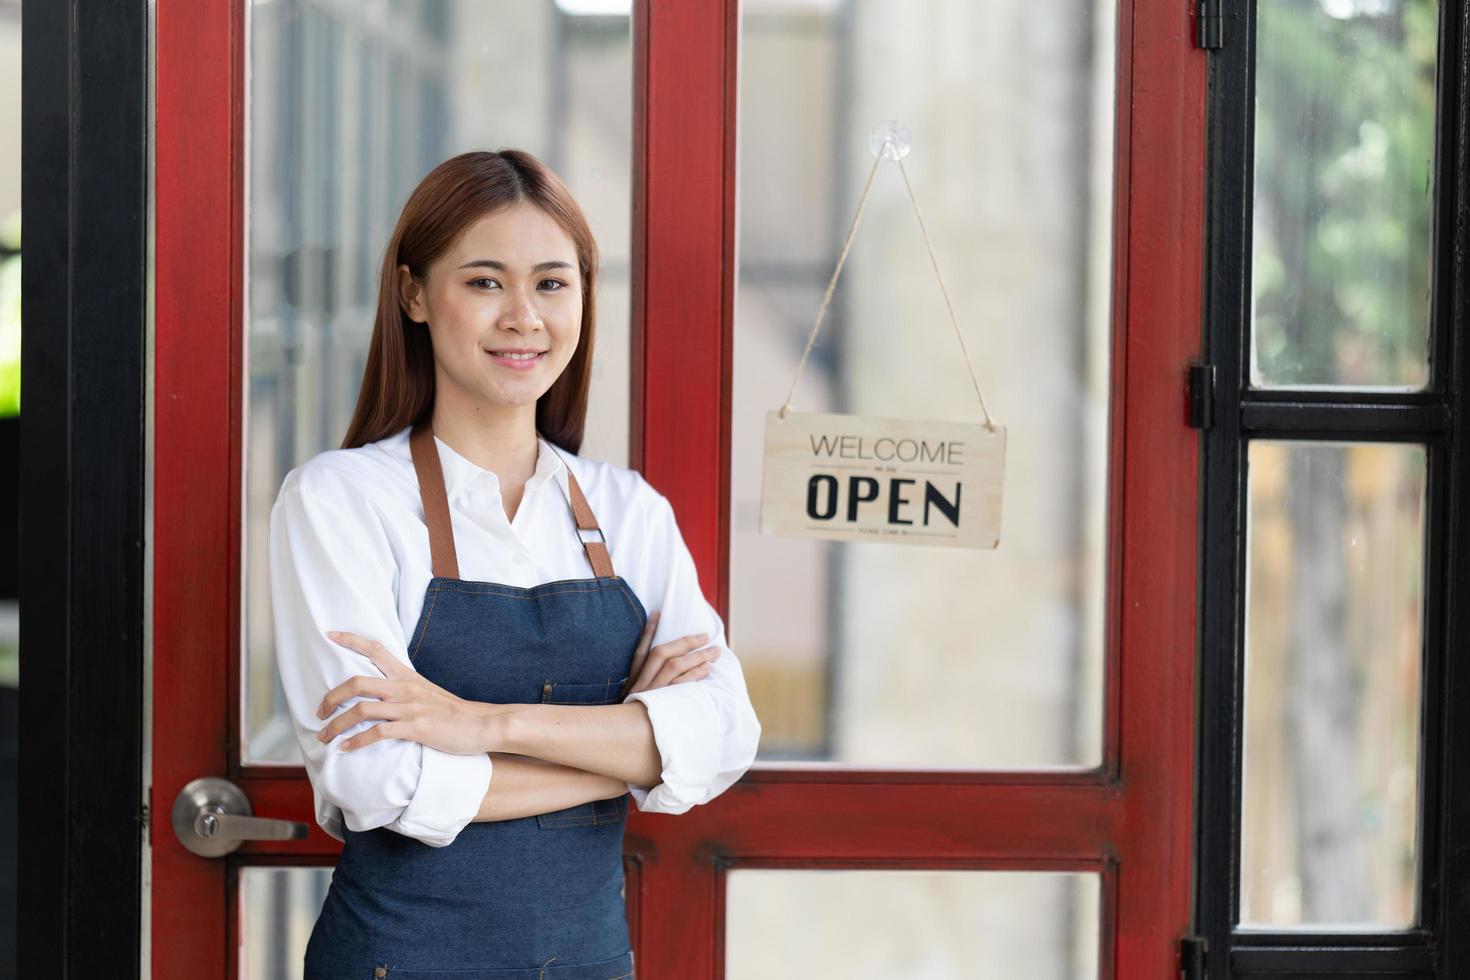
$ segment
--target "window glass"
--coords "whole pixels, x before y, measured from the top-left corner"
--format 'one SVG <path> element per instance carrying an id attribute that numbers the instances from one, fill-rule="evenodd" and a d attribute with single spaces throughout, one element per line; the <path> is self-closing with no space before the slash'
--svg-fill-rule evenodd
<path id="1" fill-rule="evenodd" d="M 869 132 L 883 119 L 897 119 L 911 131 L 913 151 L 904 159 L 990 411 L 1008 431 L 1003 527 L 997 551 L 790 539 L 759 533 L 761 466 L 735 465 L 731 485 L 731 631 L 763 729 L 760 758 L 901 767 L 1095 766 L 1101 753 L 1111 268 L 1114 4 L 1058 0 L 997 6 L 950 0 L 893 4 L 750 0 L 742 5 L 739 136 L 739 257 L 734 345 L 733 459 L 761 460 L 766 412 L 782 407 L 870 168 Z M 878 171 L 851 251 L 792 403 L 796 410 L 980 422 L 980 408 L 897 164 L 886 161 Z"/>
<path id="2" fill-rule="evenodd" d="M 1428 339 L 1438 3 L 1434 0 L 1259 0 L 1258 9 L 1252 272 L 1252 382 L 1259 386 L 1421 388 L 1428 382 Z"/>
<path id="3" fill-rule="evenodd" d="M 327 894 L 333 869 L 325 867 L 245 867 L 240 869 L 240 901 L 243 927 L 239 976 L 244 980 L 300 980 L 303 974 L 306 946 Z"/>
<path id="4" fill-rule="evenodd" d="M 1087 873 L 891 870 L 736 869 L 727 876 L 725 976 L 730 980 L 766 980 L 773 977 L 914 978 L 965 978 L 969 980 L 1081 980 L 1098 977 L 1099 921 L 1099 875 Z"/>
<path id="5" fill-rule="evenodd" d="M 1240 905 L 1240 923 L 1260 926 L 1403 927 L 1415 923 L 1417 889 L 1425 454 L 1420 445 L 1256 441 L 1250 444 Z"/>

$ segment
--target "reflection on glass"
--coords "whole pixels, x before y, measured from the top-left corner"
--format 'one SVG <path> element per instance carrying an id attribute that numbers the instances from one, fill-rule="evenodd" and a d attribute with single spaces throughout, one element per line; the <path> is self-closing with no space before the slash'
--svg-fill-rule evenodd
<path id="1" fill-rule="evenodd" d="M 1083 980 L 1098 976 L 1099 920 L 1099 875 L 1087 873 L 892 870 L 736 869 L 727 876 L 725 976 L 730 980 L 765 980 L 772 977 L 913 978 L 965 978 L 969 980 Z"/>
<path id="2" fill-rule="evenodd" d="M 1263 386 L 1423 387 L 1427 382 L 1437 0 L 1261 0 L 1258 6 L 1253 250 L 1252 383 Z"/>
<path id="3" fill-rule="evenodd" d="M 957 0 L 891 4 L 750 0 L 742 5 L 739 260 L 734 347 L 731 634 L 763 727 L 760 760 L 804 760 L 900 767 L 1095 765 L 1100 755 L 1109 356 L 1114 4 L 1053 0 L 998 8 Z M 913 136 L 907 167 L 991 412 L 1009 430 L 1004 527 L 998 551 L 972 551 L 879 543 L 836 543 L 762 536 L 758 530 L 764 414 L 782 405 L 872 161 L 868 132 L 885 117 L 901 120 Z M 897 166 L 886 162 L 876 175 L 857 236 L 792 404 L 796 410 L 980 422 L 980 409 Z M 997 17 L 1017 28 L 997 32 Z"/>
<path id="4" fill-rule="evenodd" d="M 1419 445 L 1255 442 L 1250 445 L 1240 923 L 1261 926 L 1400 927 L 1414 924 L 1416 913 L 1420 674 L 1425 452 Z"/>
<path id="5" fill-rule="evenodd" d="M 301 762 L 273 661 L 265 554 L 270 508 L 285 472 L 319 452 L 339 446 L 354 407 L 372 324 L 381 254 L 407 193 L 434 165 L 464 150 L 516 147 L 533 151 L 561 175 L 586 212 L 602 253 L 593 380 L 583 454 L 626 465 L 628 444 L 631 103 L 629 13 L 575 14 L 548 0 L 424 0 L 346 4 L 321 0 L 256 0 L 250 8 L 248 363 L 244 601 L 246 634 L 244 727 L 247 762 Z"/>
<path id="6" fill-rule="evenodd" d="M 332 873 L 331 868 L 247 867 L 240 872 L 240 901 L 243 912 L 243 924 L 240 980 L 301 980 L 307 943 L 326 896 Z"/>

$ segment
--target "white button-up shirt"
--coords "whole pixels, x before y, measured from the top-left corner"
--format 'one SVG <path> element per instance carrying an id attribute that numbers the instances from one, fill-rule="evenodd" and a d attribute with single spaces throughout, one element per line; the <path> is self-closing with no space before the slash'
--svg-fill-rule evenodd
<path id="1" fill-rule="evenodd" d="M 323 452 L 287 473 L 271 512 L 268 567 L 277 664 L 313 791 L 317 823 L 340 841 L 343 823 L 356 832 L 384 826 L 433 846 L 448 845 L 473 818 L 493 780 L 489 754 L 453 754 L 406 739 L 391 738 L 345 753 L 339 743 L 382 720 L 362 721 L 324 745 L 314 735 L 329 722 L 315 713 L 326 692 L 353 676 L 379 674 L 367 658 L 327 638 L 328 630 L 348 631 L 378 641 L 409 667 L 406 643 L 418 621 L 432 571 L 427 528 L 406 428 L 364 447 Z M 512 521 L 506 517 L 496 474 L 472 463 L 437 437 L 461 578 L 527 587 L 556 580 L 594 576 L 567 503 L 566 467 L 570 464 L 606 538 L 616 574 L 625 579 L 650 614 L 661 612 L 653 645 L 704 632 L 722 652 L 705 678 L 629 694 L 624 700 L 645 704 L 662 763 L 661 782 L 652 787 L 628 786 L 640 810 L 679 813 L 715 797 L 738 779 L 755 759 L 760 730 L 738 661 L 725 642 L 723 621 L 702 594 L 693 562 L 668 500 L 636 471 L 568 453 L 539 438 L 538 461 Z M 365 698 L 343 701 L 337 713 Z"/>

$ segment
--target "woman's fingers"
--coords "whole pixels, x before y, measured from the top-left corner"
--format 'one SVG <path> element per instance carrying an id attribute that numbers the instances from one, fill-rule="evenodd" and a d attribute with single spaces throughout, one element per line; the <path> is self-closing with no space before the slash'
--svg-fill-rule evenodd
<path id="1" fill-rule="evenodd" d="M 364 675 L 359 675 L 349 679 L 328 692 L 316 711 L 319 718 L 325 718 L 342 702 L 358 696 L 388 699 L 401 692 L 401 683 L 380 678 Z"/>
<path id="2" fill-rule="evenodd" d="M 683 673 L 699 666 L 711 664 L 722 652 L 719 647 L 708 647 L 695 650 L 668 658 L 653 678 L 650 684 L 651 688 L 666 686 Z"/>
<path id="3" fill-rule="evenodd" d="M 639 676 L 648 655 L 653 635 L 655 634 L 660 611 L 656 611 L 647 617 L 647 618 L 632 660 L 629 671 L 629 678 L 635 678 Z M 624 696 L 629 692 L 629 688 L 625 685 Z"/>
<path id="4" fill-rule="evenodd" d="M 381 672 L 382 676 L 360 675 L 350 678 L 327 693 L 317 710 L 318 718 L 328 718 L 339 705 L 353 698 L 363 699 L 336 717 L 317 733 L 320 741 L 328 742 L 352 727 L 370 719 L 379 721 L 339 744 L 341 751 L 353 751 L 385 739 L 404 738 L 456 754 L 477 754 L 486 750 L 485 712 L 495 706 L 465 700 L 424 677 L 382 643 L 345 631 L 331 631 L 326 634 L 331 640 L 364 656 Z"/>
<path id="5" fill-rule="evenodd" d="M 662 610 L 656 610 L 646 618 L 645 624 L 640 637 L 640 649 L 645 656 L 651 645 L 652 638 L 656 632 Z"/>
<path id="6" fill-rule="evenodd" d="M 669 684 L 675 684 L 699 679 L 708 676 L 712 668 L 712 662 L 707 662 L 690 669 L 672 680 Z"/>
<path id="7" fill-rule="evenodd" d="M 630 665 L 628 678 L 620 691 L 619 700 L 621 700 L 634 690 L 635 679 L 640 675 L 648 655 L 661 611 L 657 610 L 647 617 L 632 659 Z"/>
<path id="8" fill-rule="evenodd" d="M 662 687 L 689 669 L 714 660 L 721 652 L 720 647 L 701 647 L 709 638 L 707 634 L 700 634 L 661 644 L 652 651 L 641 675 L 631 690 L 638 691 Z"/>
<path id="9" fill-rule="evenodd" d="M 416 674 L 412 668 L 404 664 L 380 642 L 362 637 L 353 633 L 341 631 L 329 631 L 326 635 L 335 642 L 367 657 L 386 678 L 397 679 Z"/>
<path id="10" fill-rule="evenodd" d="M 676 639 L 653 647 L 643 664 L 642 669 L 635 675 L 637 679 L 630 690 L 634 691 L 645 690 L 654 685 L 653 680 L 670 656 L 678 655 L 699 646 L 709 638 L 705 633 Z"/>
<path id="11" fill-rule="evenodd" d="M 342 732 L 364 721 L 374 719 L 398 719 L 404 715 L 404 706 L 395 702 L 373 701 L 363 701 L 334 718 L 317 733 L 318 741 L 328 742 Z"/>
<path id="12" fill-rule="evenodd" d="M 405 723 L 394 721 L 385 721 L 361 732 L 342 742 L 340 746 L 341 751 L 348 752 L 360 749 L 386 738 L 409 738 L 414 741 L 410 732 L 401 726 Z"/>

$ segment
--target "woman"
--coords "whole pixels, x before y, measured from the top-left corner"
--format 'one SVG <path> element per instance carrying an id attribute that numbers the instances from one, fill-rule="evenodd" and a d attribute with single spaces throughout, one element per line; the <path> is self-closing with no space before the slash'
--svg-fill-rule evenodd
<path id="1" fill-rule="evenodd" d="M 753 763 L 760 729 L 718 614 L 705 602 L 669 502 L 635 471 L 580 457 L 593 348 L 597 251 L 583 214 L 555 174 L 528 153 L 508 150 L 457 155 L 427 174 L 406 203 L 383 260 L 375 325 L 356 411 L 341 449 L 321 453 L 286 475 L 271 515 L 269 568 L 278 664 L 314 791 L 317 822 L 344 846 L 306 952 L 305 977 L 602 980 L 634 976 L 625 916 L 621 849 L 629 793 L 641 810 L 680 813 L 728 788 Z"/>

